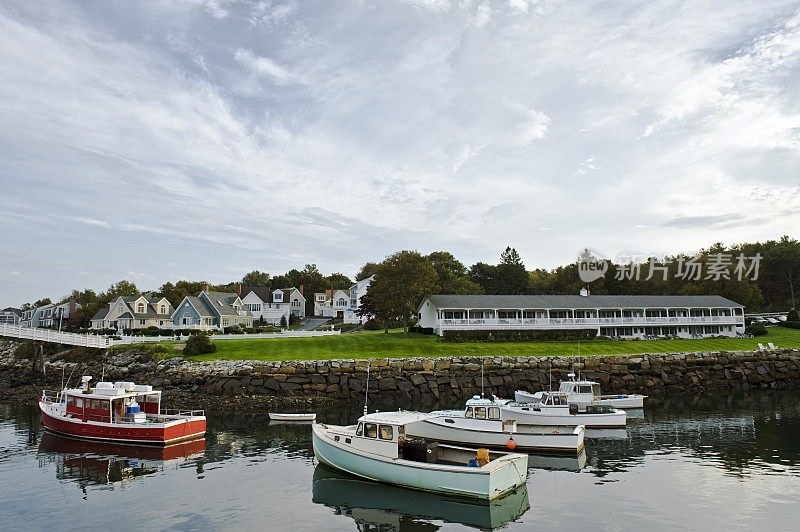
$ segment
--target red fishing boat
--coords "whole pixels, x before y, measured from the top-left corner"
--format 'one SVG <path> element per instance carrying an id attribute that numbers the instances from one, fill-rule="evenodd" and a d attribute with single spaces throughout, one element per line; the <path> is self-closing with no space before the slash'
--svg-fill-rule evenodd
<path id="1" fill-rule="evenodd" d="M 90 386 L 91 377 L 83 376 L 81 388 L 63 390 L 59 392 L 43 392 L 39 402 L 43 424 L 52 431 L 70 436 L 108 441 L 148 444 L 165 445 L 200 437 L 206 432 L 206 419 L 202 410 L 190 410 L 186 411 L 161 409 L 161 392 L 148 385 L 138 385 L 131 382 L 97 382 L 94 388 Z"/>

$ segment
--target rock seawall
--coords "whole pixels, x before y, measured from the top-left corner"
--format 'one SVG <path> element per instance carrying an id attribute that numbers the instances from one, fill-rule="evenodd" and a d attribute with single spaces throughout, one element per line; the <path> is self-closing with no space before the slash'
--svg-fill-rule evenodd
<path id="1" fill-rule="evenodd" d="M 454 402 L 481 392 L 481 373 L 483 368 L 485 392 L 510 397 L 516 389 L 538 390 L 548 388 L 550 381 L 555 386 L 571 372 L 580 370 L 584 378 L 600 382 L 605 393 L 644 393 L 650 395 L 678 392 L 760 388 L 786 388 L 800 382 L 800 350 L 708 352 L 572 357 L 470 357 L 303 361 L 271 362 L 239 361 L 190 362 L 178 357 L 154 362 L 144 353 L 107 351 L 88 362 L 51 361 L 45 364 L 46 377 L 31 375 L 31 362 L 13 357 L 15 342 L 0 342 L 0 367 L 7 385 L 14 385 L 13 375 L 19 375 L 20 385 L 45 380 L 54 383 L 60 381 L 62 373 L 73 374 L 73 384 L 80 374 L 105 375 L 106 380 L 127 380 L 153 384 L 164 389 L 176 389 L 189 394 L 220 396 L 253 396 L 283 398 L 315 397 L 346 401 L 363 400 L 369 366 L 369 394 L 376 399 L 409 400 L 415 403 Z"/>

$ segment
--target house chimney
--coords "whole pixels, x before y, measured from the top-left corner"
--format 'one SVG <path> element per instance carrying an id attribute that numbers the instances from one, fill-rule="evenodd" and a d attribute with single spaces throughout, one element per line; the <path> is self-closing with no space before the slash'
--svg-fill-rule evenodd
<path id="1" fill-rule="evenodd" d="M 207 293 L 209 291 L 209 287 L 208 283 L 205 283 L 203 289 L 203 291 Z"/>
<path id="2" fill-rule="evenodd" d="M 299 286 L 299 290 L 302 296 L 303 294 L 303 284 L 300 284 Z"/>
<path id="3" fill-rule="evenodd" d="M 237 286 L 237 294 L 240 298 L 241 297 L 242 289 L 242 285 L 240 282 Z"/>
<path id="4" fill-rule="evenodd" d="M 69 298 L 69 304 L 68 310 L 69 314 L 70 319 L 71 318 L 75 315 L 76 309 L 76 300 L 74 296 Z"/>

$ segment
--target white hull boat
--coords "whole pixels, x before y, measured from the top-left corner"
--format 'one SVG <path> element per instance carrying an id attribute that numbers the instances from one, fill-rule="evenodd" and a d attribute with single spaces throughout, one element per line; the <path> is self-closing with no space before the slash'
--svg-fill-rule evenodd
<path id="1" fill-rule="evenodd" d="M 514 421 L 521 425 L 564 425 L 571 426 L 584 425 L 587 429 L 604 428 L 625 428 L 627 416 L 625 411 L 602 405 L 587 405 L 582 409 L 576 404 L 568 404 L 569 393 L 563 392 L 543 392 L 539 403 L 508 403 L 500 406 L 500 417 L 503 422 Z"/>
<path id="2" fill-rule="evenodd" d="M 269 417 L 271 421 L 294 422 L 311 422 L 315 421 L 316 417 L 316 413 L 269 413 Z"/>
<path id="3" fill-rule="evenodd" d="M 499 420 L 466 418 L 460 411 L 457 416 L 441 416 L 409 424 L 406 428 L 407 435 L 462 445 L 496 448 L 509 448 L 509 440 L 513 439 L 513 451 L 553 452 L 577 454 L 584 449 L 585 427 L 526 425 L 510 422 L 505 424 Z"/>
<path id="4" fill-rule="evenodd" d="M 429 415 L 406 412 L 390 412 L 363 415 L 356 427 L 332 426 L 314 423 L 312 427 L 312 439 L 315 456 L 321 463 L 358 477 L 412 489 L 482 500 L 494 500 L 524 484 L 527 478 L 527 455 L 514 453 L 487 453 L 489 461 L 481 465 L 473 458 L 481 454 L 472 449 L 410 439 L 405 436 L 405 427 L 410 423 L 426 419 Z"/>
<path id="5" fill-rule="evenodd" d="M 528 493 L 524 484 L 505 496 L 490 502 L 465 499 L 461 497 L 450 497 L 376 483 L 339 472 L 320 464 L 316 467 L 313 475 L 312 498 L 314 503 L 323 504 L 333 509 L 337 515 L 345 515 L 355 520 L 358 530 L 385 531 L 397 531 L 406 530 L 409 516 L 414 516 L 414 520 L 441 520 L 483 529 L 495 530 L 508 522 L 516 520 L 530 508 Z M 425 523 L 412 528 L 434 529 L 438 527 Z"/>
<path id="6" fill-rule="evenodd" d="M 642 409 L 644 405 L 644 400 L 647 396 L 639 394 L 613 394 L 601 395 L 600 390 L 600 384 L 593 381 L 570 380 L 560 382 L 559 392 L 569 393 L 568 402 L 583 407 L 590 405 L 596 405 L 609 406 L 620 409 Z M 540 403 L 543 395 L 549 392 L 540 392 L 532 393 L 524 391 L 516 391 L 514 395 L 516 403 Z M 574 373 L 569 375 L 574 377 Z"/>

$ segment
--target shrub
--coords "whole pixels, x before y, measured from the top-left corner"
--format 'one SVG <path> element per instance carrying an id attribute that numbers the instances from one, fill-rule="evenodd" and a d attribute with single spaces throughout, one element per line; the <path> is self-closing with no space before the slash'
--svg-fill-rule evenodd
<path id="1" fill-rule="evenodd" d="M 798 321 L 791 321 L 781 322 L 780 325 L 784 327 L 796 329 L 800 329 L 800 320 L 796 320 Z"/>
<path id="2" fill-rule="evenodd" d="M 293 314 L 290 314 L 289 321 L 289 325 L 294 325 L 299 323 L 300 321 L 300 317 Z"/>
<path id="3" fill-rule="evenodd" d="M 547 330 L 448 330 L 443 332 L 442 341 L 449 342 L 519 342 L 565 340 L 593 339 L 597 334 L 595 329 L 551 329 Z"/>
<path id="4" fill-rule="evenodd" d="M 745 333 L 750 334 L 754 336 L 766 335 L 767 331 L 766 327 L 760 322 L 754 322 L 745 328 Z"/>
<path id="5" fill-rule="evenodd" d="M 282 317 L 281 315 L 280 326 L 281 327 L 286 327 L 287 325 L 286 317 L 284 314 Z"/>
<path id="6" fill-rule="evenodd" d="M 187 341 L 183 351 L 184 356 L 191 356 L 212 353 L 216 351 L 216 346 L 210 340 L 209 335 L 205 334 L 193 334 Z"/>
<path id="7" fill-rule="evenodd" d="M 239 334 L 243 331 L 239 325 L 233 325 L 225 328 L 225 333 L 228 334 Z"/>
<path id="8" fill-rule="evenodd" d="M 787 317 L 787 321 L 794 322 L 799 322 L 800 320 L 800 314 L 796 309 L 792 309 L 788 314 Z"/>
<path id="9" fill-rule="evenodd" d="M 364 325 L 364 329 L 369 330 L 380 330 L 384 329 L 384 325 L 382 321 L 378 318 L 373 318 L 366 321 Z"/>

